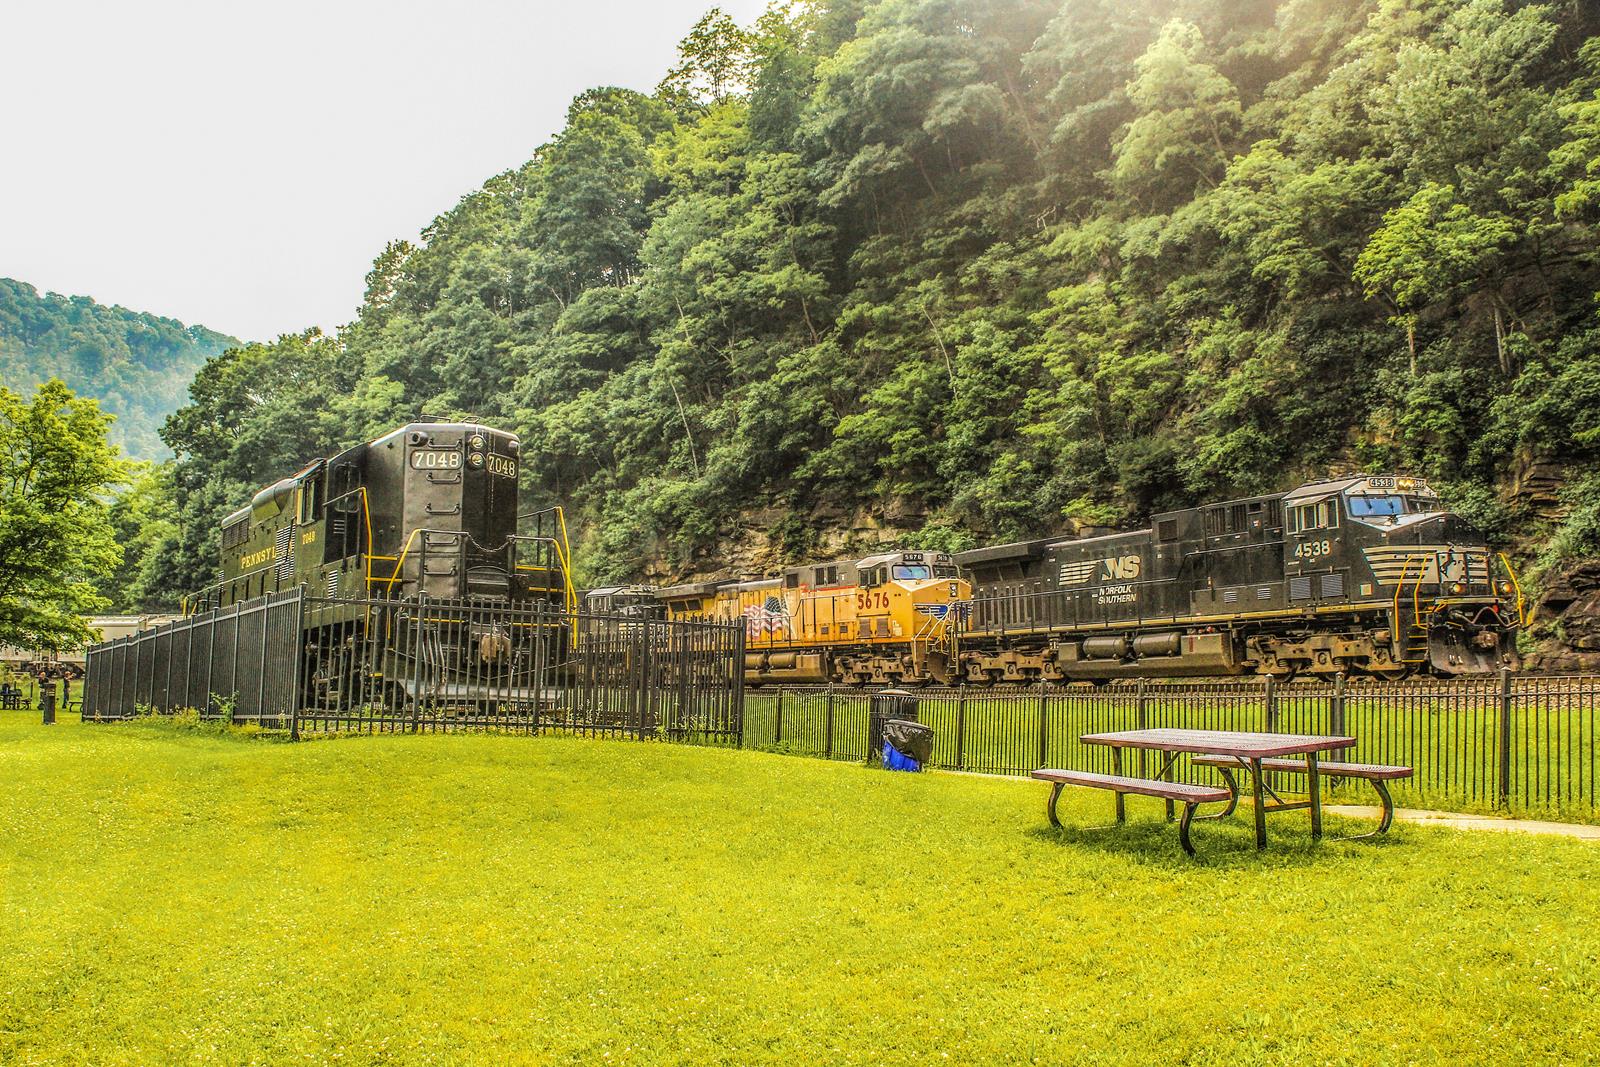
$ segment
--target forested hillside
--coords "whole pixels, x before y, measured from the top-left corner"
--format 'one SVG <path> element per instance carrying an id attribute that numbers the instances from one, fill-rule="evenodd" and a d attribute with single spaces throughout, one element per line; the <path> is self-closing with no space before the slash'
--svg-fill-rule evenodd
<path id="1" fill-rule="evenodd" d="M 40 295 L 32 285 L 0 277 L 0 382 L 18 392 L 29 393 L 40 383 L 57 376 L 79 395 L 99 400 L 101 409 L 117 417 L 109 436 L 134 458 L 155 459 L 168 451 L 158 435 L 165 418 L 185 401 L 190 380 L 205 361 L 238 341 L 201 326 L 188 326 L 168 318 L 102 305 L 85 296 Z"/>
<path id="2" fill-rule="evenodd" d="M 395 241 L 375 260 L 360 317 L 341 333 L 246 346 L 209 363 L 164 434 L 176 451 L 181 534 L 167 570 L 198 586 L 213 566 L 216 517 L 304 460 L 422 413 L 473 413 L 525 436 L 525 491 L 532 502 L 564 502 L 578 525 L 586 578 L 709 573 L 841 550 L 884 537 L 953 546 L 1141 518 L 1155 508 L 1280 487 L 1338 468 L 1424 473 L 1494 536 L 1552 564 L 1600 550 L 1600 245 L 1600 15 L 1593 4 L 1470 0 L 825 0 L 776 7 L 747 32 L 712 13 L 685 39 L 681 63 L 652 95 L 598 88 L 573 101 L 565 128 L 518 169 L 491 178 L 412 241 Z"/>

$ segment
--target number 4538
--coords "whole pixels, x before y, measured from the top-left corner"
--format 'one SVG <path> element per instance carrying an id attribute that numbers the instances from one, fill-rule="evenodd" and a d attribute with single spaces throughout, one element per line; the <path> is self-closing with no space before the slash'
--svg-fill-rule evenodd
<path id="1" fill-rule="evenodd" d="M 1320 541 L 1312 541 L 1304 542 L 1296 546 L 1294 554 L 1297 558 L 1308 559 L 1314 559 L 1331 553 L 1331 542 L 1325 539 Z"/>

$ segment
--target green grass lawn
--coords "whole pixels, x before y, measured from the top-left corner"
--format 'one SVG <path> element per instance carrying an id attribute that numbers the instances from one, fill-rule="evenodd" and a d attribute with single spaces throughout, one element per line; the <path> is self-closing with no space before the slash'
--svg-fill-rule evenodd
<path id="1" fill-rule="evenodd" d="M 1155 801 L 1129 800 L 1135 822 L 1124 830 L 1046 830 L 1041 783 L 947 774 L 895 775 L 838 762 L 650 743 L 483 736 L 390 736 L 293 744 L 144 724 L 39 727 L 33 714 L 5 713 L 0 729 L 0 1063 L 459 1063 L 1042 1062 L 1246 1063 L 1595 1062 L 1600 1009 L 1600 848 L 1577 841 L 1398 827 L 1385 841 L 1311 844 L 1299 814 L 1273 817 L 1271 851 L 1257 856 L 1244 823 L 1197 825 L 1198 862 L 1184 858 Z M 1109 822 L 1109 795 L 1070 793 L 1063 815 L 1080 828 Z"/>

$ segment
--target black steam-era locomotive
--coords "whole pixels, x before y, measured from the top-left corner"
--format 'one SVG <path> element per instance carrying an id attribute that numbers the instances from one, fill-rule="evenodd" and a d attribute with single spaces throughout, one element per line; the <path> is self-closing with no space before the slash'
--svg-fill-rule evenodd
<path id="1" fill-rule="evenodd" d="M 1523 620 L 1522 595 L 1509 565 L 1462 517 L 1447 511 L 1423 480 L 1390 476 L 1361 476 L 1310 483 L 1287 493 L 1258 496 L 1155 515 L 1149 529 L 1070 539 L 1047 539 L 973 550 L 955 556 L 973 586 L 973 601 L 957 654 L 960 676 L 971 682 L 1098 680 L 1132 676 L 1289 675 L 1305 672 L 1401 677 L 1413 671 L 1462 675 L 1491 671 L 1515 661 L 1515 633 Z"/>
<path id="2" fill-rule="evenodd" d="M 560 508 L 518 516 L 519 441 L 510 433 L 473 423 L 420 421 L 308 466 L 257 493 L 249 504 L 228 516 L 221 526 L 221 579 L 189 604 L 190 611 L 221 607 L 301 586 L 316 599 L 302 626 L 306 699 L 312 703 L 348 701 L 376 686 L 374 698 L 395 693 L 468 699 L 513 691 L 537 626 L 509 621 L 504 608 L 548 606 L 556 613 L 575 610 L 568 544 Z M 558 633 L 562 624 L 553 621 L 546 628 Z"/>

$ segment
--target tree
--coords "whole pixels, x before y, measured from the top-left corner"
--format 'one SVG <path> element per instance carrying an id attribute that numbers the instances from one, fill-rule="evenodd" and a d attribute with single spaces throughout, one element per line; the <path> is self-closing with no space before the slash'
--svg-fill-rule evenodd
<path id="1" fill-rule="evenodd" d="M 1195 184 L 1212 188 L 1221 180 L 1244 114 L 1235 88 L 1221 72 L 1204 58 L 1205 42 L 1197 26 L 1174 19 L 1136 63 L 1137 74 L 1126 90 L 1137 113 L 1117 142 L 1111 175 L 1114 186 L 1159 209 L 1192 195 Z"/>
<path id="2" fill-rule="evenodd" d="M 656 95 L 676 108 L 683 109 L 721 103 L 730 96 L 746 90 L 751 68 L 750 53 L 754 36 L 739 27 L 733 19 L 718 8 L 713 7 L 695 23 L 690 32 L 679 44 L 679 60 L 657 87 Z"/>
<path id="3" fill-rule="evenodd" d="M 108 513 L 107 496 L 125 478 L 125 466 L 106 437 L 111 421 L 94 400 L 75 398 L 63 383 L 52 378 L 29 399 L 0 386 L 0 644 L 55 650 L 79 648 L 93 636 L 81 617 L 103 608 L 108 602 L 96 592 L 95 583 L 115 568 L 122 557 Z"/>

